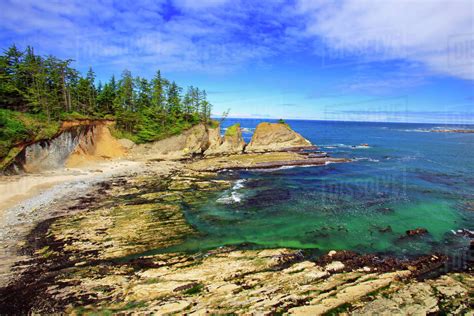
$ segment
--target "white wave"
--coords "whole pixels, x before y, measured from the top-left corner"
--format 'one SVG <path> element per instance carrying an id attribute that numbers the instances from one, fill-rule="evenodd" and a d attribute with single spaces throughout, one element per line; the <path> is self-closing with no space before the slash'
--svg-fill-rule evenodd
<path id="1" fill-rule="evenodd" d="M 356 157 L 358 158 L 354 158 L 353 160 L 358 161 L 363 161 L 376 162 L 380 162 L 379 160 L 367 157 Z"/>
<path id="2" fill-rule="evenodd" d="M 224 196 L 216 200 L 217 203 L 224 204 L 230 204 L 239 203 L 241 202 L 244 195 L 237 192 L 230 192 L 232 193 L 228 196 Z"/>
<path id="3" fill-rule="evenodd" d="M 427 133 L 439 131 L 445 131 L 461 129 L 458 127 L 446 127 L 438 126 L 436 127 L 428 128 L 424 128 L 406 129 L 398 129 L 398 131 L 409 132 L 416 132 Z"/>
<path id="4" fill-rule="evenodd" d="M 371 148 L 370 146 L 364 144 L 356 145 L 338 144 L 329 144 L 327 145 L 321 145 L 320 147 L 332 149 L 339 148 L 360 149 L 364 149 Z"/>
<path id="5" fill-rule="evenodd" d="M 240 179 L 236 181 L 232 189 L 232 190 L 236 190 L 240 189 L 244 187 L 244 183 L 247 181 L 244 179 Z"/>
<path id="6" fill-rule="evenodd" d="M 233 187 L 229 190 L 222 196 L 216 200 L 217 203 L 224 204 L 229 204 L 240 203 L 244 197 L 245 196 L 237 191 L 243 188 L 244 188 L 245 179 L 239 179 L 234 183 Z"/>
<path id="7" fill-rule="evenodd" d="M 242 133 L 253 133 L 255 129 L 256 128 L 250 128 L 242 127 L 241 129 Z"/>
<path id="8" fill-rule="evenodd" d="M 428 133 L 432 131 L 429 129 L 400 129 L 397 131 L 408 132 L 417 132 Z"/>
<path id="9" fill-rule="evenodd" d="M 304 168 L 317 167 L 321 165 L 309 164 L 307 165 L 296 165 L 282 166 L 273 168 L 269 168 L 253 169 L 251 170 L 258 172 L 268 173 L 276 171 L 292 169 L 297 168 Z"/>

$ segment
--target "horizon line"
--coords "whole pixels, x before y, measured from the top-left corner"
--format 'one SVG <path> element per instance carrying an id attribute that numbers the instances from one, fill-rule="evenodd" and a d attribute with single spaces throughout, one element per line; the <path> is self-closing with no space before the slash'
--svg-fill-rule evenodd
<path id="1" fill-rule="evenodd" d="M 366 123 L 377 123 L 400 124 L 432 124 L 455 125 L 474 125 L 474 121 L 470 122 L 460 123 L 451 123 L 436 121 L 430 122 L 408 121 L 381 121 L 359 120 L 338 120 L 332 119 L 310 118 L 287 118 L 281 117 L 283 118 L 263 117 L 245 117 L 229 116 L 226 118 L 231 119 L 256 120 L 271 120 L 275 121 L 281 119 L 291 121 L 312 121 L 335 122 L 343 122 Z M 213 115 L 212 118 L 220 119 L 222 116 Z"/>

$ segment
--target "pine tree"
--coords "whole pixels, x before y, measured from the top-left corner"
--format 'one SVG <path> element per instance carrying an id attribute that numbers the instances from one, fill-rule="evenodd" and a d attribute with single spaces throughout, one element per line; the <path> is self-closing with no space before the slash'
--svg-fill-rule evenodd
<path id="1" fill-rule="evenodd" d="M 169 86 L 167 90 L 167 95 L 168 113 L 172 115 L 174 117 L 178 117 L 182 112 L 180 95 L 181 91 L 181 88 L 177 86 L 177 84 L 173 81 Z"/>

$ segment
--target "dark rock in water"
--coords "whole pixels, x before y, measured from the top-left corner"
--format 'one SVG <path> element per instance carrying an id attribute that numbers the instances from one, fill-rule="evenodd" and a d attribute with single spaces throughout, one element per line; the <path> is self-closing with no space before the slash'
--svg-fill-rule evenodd
<path id="1" fill-rule="evenodd" d="M 423 235 L 428 233 L 428 230 L 424 228 L 415 228 L 417 229 L 407 230 L 406 232 L 406 236 L 416 236 Z"/>
<path id="2" fill-rule="evenodd" d="M 272 189 L 265 190 L 258 192 L 256 196 L 250 197 L 246 199 L 243 205 L 240 205 L 241 208 L 250 207 L 256 208 L 274 205 L 281 202 L 289 200 L 291 197 L 290 191 L 283 189 L 278 188 Z"/>
<path id="3" fill-rule="evenodd" d="M 311 158 L 325 158 L 330 156 L 327 153 L 323 152 L 321 153 L 312 153 L 308 154 L 308 157 Z"/>
<path id="4" fill-rule="evenodd" d="M 474 238 L 474 231 L 473 231 L 466 229 L 460 229 L 456 231 L 455 232 L 453 231 L 455 234 L 455 235 L 462 236 L 470 238 Z"/>
<path id="5" fill-rule="evenodd" d="M 463 207 L 463 209 L 466 209 L 464 210 L 469 211 L 474 212 L 474 201 L 469 201 L 471 202 L 466 202 Z"/>
<path id="6" fill-rule="evenodd" d="M 385 233 L 392 232 L 392 229 L 390 225 L 387 226 L 382 228 L 377 229 L 380 231 L 378 232 Z"/>

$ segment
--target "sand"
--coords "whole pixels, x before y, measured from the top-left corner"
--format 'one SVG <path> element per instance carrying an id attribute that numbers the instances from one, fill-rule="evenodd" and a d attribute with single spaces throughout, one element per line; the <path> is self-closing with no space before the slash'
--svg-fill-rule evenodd
<path id="1" fill-rule="evenodd" d="M 18 253 L 21 242 L 32 228 L 38 223 L 46 219 L 59 215 L 47 208 L 56 202 L 60 203 L 69 199 L 83 195 L 94 188 L 94 184 L 105 180 L 114 176 L 125 175 L 142 171 L 146 167 L 143 162 L 124 160 L 114 160 L 97 163 L 92 163 L 81 168 L 66 168 L 44 173 L 0 177 L 0 286 L 4 285 L 9 279 L 12 266 L 22 258 Z"/>

